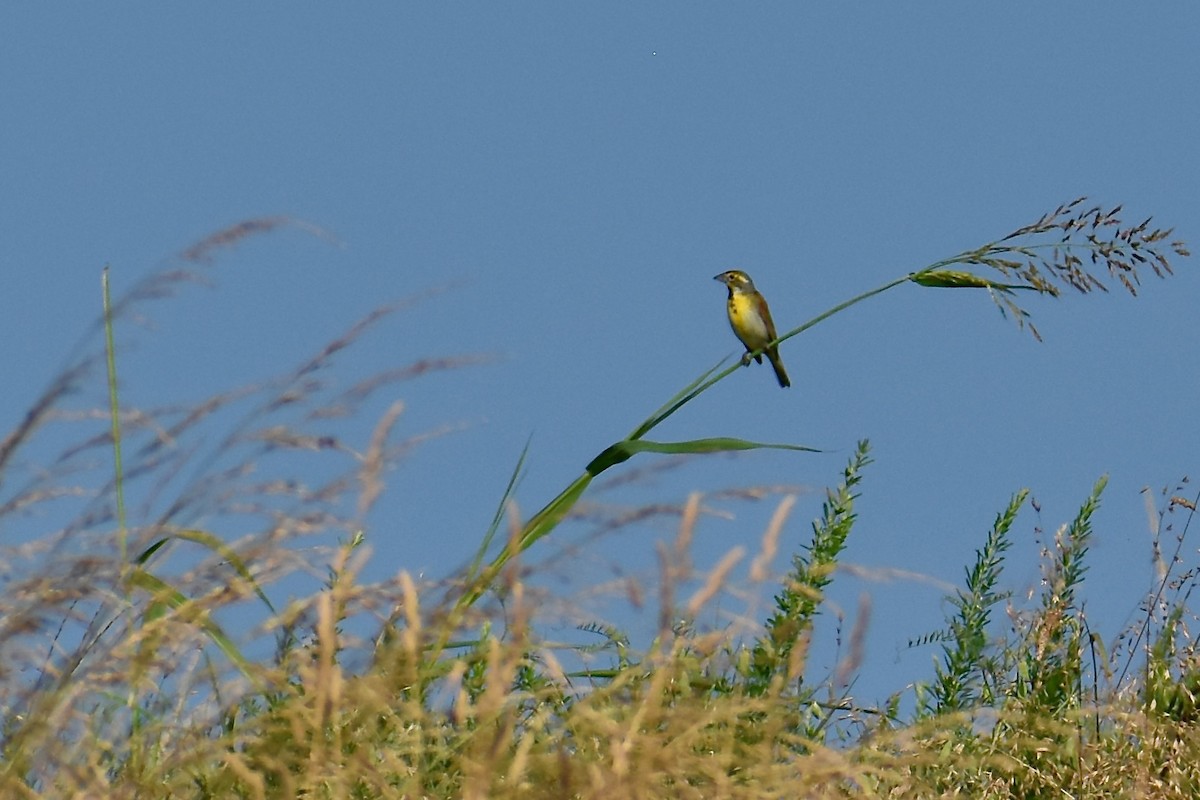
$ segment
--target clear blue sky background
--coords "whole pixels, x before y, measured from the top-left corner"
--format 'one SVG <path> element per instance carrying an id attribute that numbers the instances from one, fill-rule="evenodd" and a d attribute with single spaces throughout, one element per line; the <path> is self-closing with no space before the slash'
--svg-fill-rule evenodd
<path id="1" fill-rule="evenodd" d="M 1200 8 L 1191 5 L 961 4 L 361 4 L 321 7 L 281 4 L 18 5 L 0 11 L 0 334 L 0 431 L 12 429 L 98 315 L 100 267 L 110 263 L 118 292 L 210 232 L 249 217 L 287 213 L 333 233 L 336 243 L 289 227 L 221 254 L 212 274 L 217 286 L 149 307 L 154 329 L 121 329 L 123 402 L 145 406 L 187 401 L 292 368 L 376 305 L 453 283 L 454 288 L 399 315 L 364 340 L 337 372 L 340 382 L 430 357 L 485 353 L 496 360 L 394 387 L 347 434 L 363 448 L 374 415 L 401 398 L 400 438 L 452 425 L 457 430 L 421 446 L 388 475 L 389 490 L 371 518 L 369 579 L 405 570 L 441 578 L 473 554 L 526 440 L 532 441 L 518 500 L 527 514 L 565 487 L 596 454 L 736 345 L 723 317 L 724 290 L 711 277 L 732 266 L 748 270 L 769 298 L 781 330 L 893 277 L 1000 236 L 1081 193 L 1197 240 Z M 739 372 L 669 421 L 658 439 L 725 435 L 822 447 L 825 455 L 774 452 L 699 460 L 642 485 L 587 498 L 616 504 L 682 503 L 690 492 L 767 484 L 806 487 L 783 538 L 789 552 L 807 540 L 822 497 L 862 437 L 875 446 L 845 563 L 926 574 L 932 581 L 836 578 L 832 599 L 852 612 L 864 592 L 873 599 L 866 669 L 859 691 L 869 699 L 929 674 L 930 649 L 908 650 L 906 641 L 937 628 L 946 610 L 937 582 L 958 584 L 995 515 L 1018 488 L 1031 487 L 1043 510 L 1021 516 L 1004 583 L 1019 593 L 1037 590 L 1037 525 L 1049 533 L 1073 515 L 1099 474 L 1112 475 L 1098 523 L 1086 596 L 1092 623 L 1111 638 L 1153 582 L 1143 486 L 1162 487 L 1197 468 L 1197 268 L 1184 259 L 1175 277 L 1128 294 L 1030 300 L 1044 344 L 1015 329 L 982 294 L 902 287 L 825 323 L 783 347 L 795 387 L 781 391 L 765 366 Z M 673 537 L 677 519 L 668 515 L 594 541 L 583 524 L 538 545 L 537 558 L 567 551 L 548 585 L 563 595 L 618 576 L 656 577 L 655 544 Z M 710 499 L 696 533 L 695 564 L 706 570 L 734 545 L 755 551 L 775 498 L 757 505 Z M 620 626 L 650 631 L 656 616 L 616 600 L 595 606 Z M 834 663 L 827 625 L 812 675 Z M 572 636 L 567 617 L 545 620 L 555 636 Z M 720 611 L 741 614 L 746 601 L 729 597 Z M 79 403 L 102 404 L 99 383 Z"/>

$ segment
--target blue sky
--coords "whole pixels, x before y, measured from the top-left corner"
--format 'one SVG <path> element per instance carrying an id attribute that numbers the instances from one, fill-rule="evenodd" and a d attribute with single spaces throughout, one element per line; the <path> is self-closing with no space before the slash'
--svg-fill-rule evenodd
<path id="1" fill-rule="evenodd" d="M 10 430 L 67 359 L 99 311 L 99 270 L 108 263 L 118 292 L 211 232 L 247 218 L 285 214 L 329 233 L 289 226 L 221 254 L 209 273 L 216 286 L 146 307 L 153 326 L 121 328 L 123 401 L 134 406 L 180 403 L 291 369 L 378 304 L 449 287 L 373 330 L 338 368 L 340 382 L 438 356 L 485 355 L 489 361 L 389 389 L 346 434 L 364 447 L 374 416 L 403 399 L 399 438 L 449 428 L 402 460 L 370 522 L 368 579 L 405 570 L 440 578 L 471 557 L 525 443 L 531 443 L 518 501 L 527 515 L 564 488 L 593 456 L 737 345 L 723 319 L 723 290 L 711 276 L 735 266 L 749 272 L 770 300 L 781 330 L 863 290 L 1004 234 L 1082 193 L 1136 221 L 1150 214 L 1194 245 L 1197 237 L 1200 8 L 1153 6 L 731 4 L 531 4 L 181 5 L 11 6 L 0 13 L 0 327 L 5 340 L 0 430 Z M 864 593 L 872 598 L 867 668 L 859 688 L 868 698 L 929 674 L 930 651 L 905 648 L 942 621 L 941 583 L 958 583 L 995 515 L 1018 488 L 1031 487 L 1043 510 L 1020 519 L 1005 581 L 1019 593 L 1037 589 L 1036 535 L 1069 520 L 1101 473 L 1112 477 L 1098 521 L 1086 596 L 1092 623 L 1112 637 L 1153 579 L 1142 487 L 1170 485 L 1197 467 L 1196 268 L 1183 259 L 1173 279 L 1147 282 L 1136 300 L 1121 292 L 1029 302 L 1046 342 L 1036 344 L 976 293 L 899 288 L 826 322 L 782 348 L 794 388 L 780 391 L 766 367 L 739 372 L 662 426 L 663 440 L 724 435 L 821 447 L 826 454 L 755 453 L 699 460 L 643 484 L 587 498 L 621 505 L 682 503 L 690 492 L 767 484 L 805 487 L 782 541 L 794 550 L 859 438 L 874 445 L 846 563 L 921 573 L 930 581 L 839 578 L 831 597 L 852 611 Z M 583 524 L 538 545 L 556 567 L 548 585 L 565 596 L 618 576 L 656 576 L 655 544 L 673 537 L 677 520 L 667 516 L 595 540 Z M 696 566 L 707 569 L 735 545 L 754 551 L 777 498 L 755 505 L 710 498 L 695 539 Z M 632 630 L 655 621 L 616 598 L 596 607 Z M 829 651 L 815 653 L 814 675 L 833 663 Z M 76 402 L 102 403 L 100 383 Z M 721 612 L 742 613 L 745 601 L 728 599 Z"/>

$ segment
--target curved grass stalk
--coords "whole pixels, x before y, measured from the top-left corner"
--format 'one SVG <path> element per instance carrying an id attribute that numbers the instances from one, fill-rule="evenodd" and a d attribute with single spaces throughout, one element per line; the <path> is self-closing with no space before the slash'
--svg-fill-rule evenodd
<path id="1" fill-rule="evenodd" d="M 1015 302 L 1012 295 L 1020 289 L 1058 297 L 1060 283 L 1084 292 L 1107 287 L 1075 251 L 1084 251 L 1093 267 L 1101 265 L 1132 294 L 1139 282 L 1138 267 L 1145 266 L 1160 278 L 1172 273 L 1168 258 L 1160 246 L 1171 235 L 1171 229 L 1149 229 L 1149 218 L 1136 226 L 1121 228 L 1120 205 L 1106 213 L 1098 206 L 1080 211 L 1086 197 L 1079 197 L 1004 237 L 905 274 L 836 305 L 787 332 L 747 356 L 757 355 L 860 303 L 908 282 L 926 288 L 984 289 L 1005 317 L 1011 315 L 1022 329 L 1027 326 L 1036 339 L 1042 337 L 1029 321 L 1031 314 Z M 742 449 L 779 448 L 819 452 L 799 445 L 753 443 L 726 437 L 669 443 L 642 442 L 644 435 L 749 361 L 721 367 L 722 361 L 696 378 L 638 425 L 626 438 L 608 446 L 588 464 L 583 474 L 522 526 L 459 600 L 458 607 L 474 604 L 515 553 L 523 551 L 555 527 L 566 516 L 594 477 L 640 452 L 700 453 Z M 985 267 L 1001 273 L 1003 283 L 967 271 L 948 269 L 956 265 Z M 1174 255 L 1189 256 L 1184 242 L 1174 241 L 1167 246 Z M 1044 242 L 1036 239 L 1059 236 L 1056 241 Z"/>

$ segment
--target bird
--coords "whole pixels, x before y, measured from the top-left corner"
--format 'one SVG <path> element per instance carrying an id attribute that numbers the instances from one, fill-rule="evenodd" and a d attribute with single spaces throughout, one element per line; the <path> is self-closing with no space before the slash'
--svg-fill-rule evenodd
<path id="1" fill-rule="evenodd" d="M 750 275 L 740 270 L 730 270 L 713 277 L 728 288 L 727 311 L 731 329 L 748 350 L 742 359 L 742 364 L 748 364 L 751 354 L 762 349 L 778 336 L 765 298 L 755 287 Z M 773 345 L 754 355 L 755 360 L 761 364 L 764 352 L 770 362 L 780 386 L 785 388 L 792 385 L 778 353 L 778 345 Z"/>

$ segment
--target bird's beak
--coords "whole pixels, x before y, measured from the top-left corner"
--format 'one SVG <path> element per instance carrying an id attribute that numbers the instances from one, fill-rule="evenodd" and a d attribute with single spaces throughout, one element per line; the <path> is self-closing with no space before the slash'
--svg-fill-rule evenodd
<path id="1" fill-rule="evenodd" d="M 714 276 L 714 280 L 721 282 L 724 282 L 724 274 L 719 274 L 721 275 Z"/>

